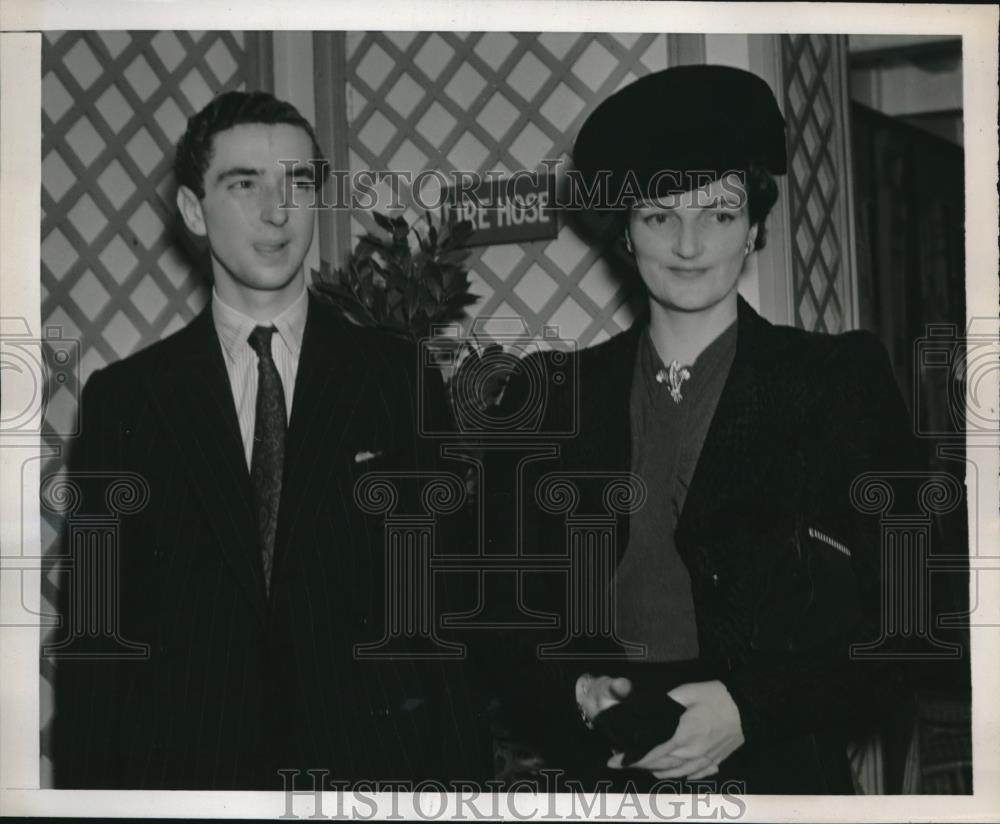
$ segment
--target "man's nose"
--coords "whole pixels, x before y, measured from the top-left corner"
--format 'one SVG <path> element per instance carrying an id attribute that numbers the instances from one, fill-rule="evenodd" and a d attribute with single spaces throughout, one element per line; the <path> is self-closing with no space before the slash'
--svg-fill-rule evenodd
<path id="1" fill-rule="evenodd" d="M 288 209 L 289 204 L 284 202 L 282 193 L 273 187 L 266 187 L 261 193 L 260 198 L 261 220 L 279 226 L 284 225 L 289 220 Z"/>

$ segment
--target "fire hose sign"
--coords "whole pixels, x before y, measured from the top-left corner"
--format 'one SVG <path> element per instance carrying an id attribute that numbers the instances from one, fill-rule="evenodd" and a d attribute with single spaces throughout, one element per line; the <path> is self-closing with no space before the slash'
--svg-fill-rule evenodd
<path id="1" fill-rule="evenodd" d="M 494 245 L 556 238 L 558 234 L 558 223 L 553 201 L 553 178 L 547 174 L 533 174 L 489 179 L 472 188 L 450 187 L 443 192 L 443 217 L 447 219 L 471 221 L 474 230 L 468 245 Z"/>

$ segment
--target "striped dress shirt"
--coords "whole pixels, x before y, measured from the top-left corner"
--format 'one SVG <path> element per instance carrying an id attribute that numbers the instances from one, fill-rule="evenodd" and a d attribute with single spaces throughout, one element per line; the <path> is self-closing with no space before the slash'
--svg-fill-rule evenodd
<path id="1" fill-rule="evenodd" d="M 215 326 L 221 345 L 238 418 L 248 470 L 251 463 L 258 382 L 258 356 L 248 342 L 249 335 L 257 325 L 274 325 L 278 331 L 271 339 L 272 355 L 281 379 L 285 402 L 287 419 L 290 420 L 293 395 L 308 307 L 307 290 L 304 284 L 302 292 L 295 301 L 269 323 L 257 321 L 225 303 L 214 288 L 212 296 L 212 313 Z"/>

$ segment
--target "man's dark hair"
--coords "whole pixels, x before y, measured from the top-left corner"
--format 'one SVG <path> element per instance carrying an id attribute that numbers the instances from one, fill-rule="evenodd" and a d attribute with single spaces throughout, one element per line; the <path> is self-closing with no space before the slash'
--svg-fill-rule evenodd
<path id="1" fill-rule="evenodd" d="M 251 92 L 230 91 L 217 96 L 199 112 L 189 118 L 186 130 L 178 143 L 174 163 L 174 171 L 178 184 L 186 186 L 200 198 L 205 197 L 204 175 L 211 163 L 214 135 L 238 125 L 251 124 L 286 124 L 302 128 L 309 136 L 313 146 L 313 158 L 290 158 L 290 160 L 317 160 L 317 174 L 321 176 L 324 156 L 318 144 L 313 127 L 292 104 L 279 100 L 269 93 L 259 91 Z"/>

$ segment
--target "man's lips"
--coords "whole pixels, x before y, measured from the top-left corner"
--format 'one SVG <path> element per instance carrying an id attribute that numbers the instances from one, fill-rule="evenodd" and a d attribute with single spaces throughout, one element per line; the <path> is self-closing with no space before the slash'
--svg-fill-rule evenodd
<path id="1" fill-rule="evenodd" d="M 253 244 L 253 248 L 259 253 L 264 254 L 273 254 L 283 251 L 288 245 L 290 241 L 284 240 L 286 241 L 274 242 L 257 242 Z"/>

